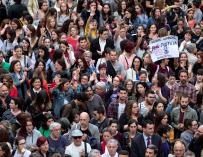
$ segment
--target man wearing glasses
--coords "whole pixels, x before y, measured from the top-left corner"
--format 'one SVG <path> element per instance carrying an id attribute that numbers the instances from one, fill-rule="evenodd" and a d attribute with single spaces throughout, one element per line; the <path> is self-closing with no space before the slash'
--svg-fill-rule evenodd
<path id="1" fill-rule="evenodd" d="M 84 157 L 88 155 L 86 154 L 89 154 L 91 150 L 91 148 L 90 144 L 83 142 L 82 138 L 83 134 L 80 130 L 76 129 L 74 130 L 73 130 L 71 134 L 73 141 L 70 145 L 66 147 L 65 154 L 68 155 L 69 155 L 73 157 L 82 157 L 80 156 Z"/>

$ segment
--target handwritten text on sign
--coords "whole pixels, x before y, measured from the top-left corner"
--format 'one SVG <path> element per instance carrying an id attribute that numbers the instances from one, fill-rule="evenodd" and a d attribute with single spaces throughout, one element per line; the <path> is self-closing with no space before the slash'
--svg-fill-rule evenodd
<path id="1" fill-rule="evenodd" d="M 176 36 L 165 36 L 167 37 L 163 37 L 155 40 L 150 41 L 149 45 L 151 52 L 151 57 L 153 62 L 155 62 L 162 59 L 167 58 L 177 58 L 179 57 L 178 42 L 178 37 Z"/>

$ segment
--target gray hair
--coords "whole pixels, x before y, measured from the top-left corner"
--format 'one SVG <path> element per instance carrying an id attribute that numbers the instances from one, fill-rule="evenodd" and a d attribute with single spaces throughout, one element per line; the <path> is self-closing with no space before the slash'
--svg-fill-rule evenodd
<path id="1" fill-rule="evenodd" d="M 184 157 L 195 157 L 195 153 L 191 151 L 188 151 L 184 153 Z"/>
<path id="2" fill-rule="evenodd" d="M 97 156 L 101 155 L 99 150 L 95 149 L 92 149 L 89 154 L 88 157 L 99 157 Z"/>
<path id="3" fill-rule="evenodd" d="M 115 139 L 110 139 L 109 141 L 108 139 L 107 145 L 112 144 L 114 144 L 118 146 L 118 141 Z"/>
<path id="4" fill-rule="evenodd" d="M 61 124 L 57 122 L 52 122 L 54 123 L 51 123 L 50 128 L 51 132 L 55 127 L 61 127 Z"/>

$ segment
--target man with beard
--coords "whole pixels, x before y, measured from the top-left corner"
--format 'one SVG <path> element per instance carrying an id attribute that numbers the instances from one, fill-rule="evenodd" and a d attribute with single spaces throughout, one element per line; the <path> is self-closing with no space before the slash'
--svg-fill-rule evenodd
<path id="1" fill-rule="evenodd" d="M 197 122 L 198 118 L 196 111 L 189 106 L 189 98 L 188 96 L 183 94 L 180 98 L 180 105 L 172 110 L 171 115 L 171 122 L 172 122 L 171 124 L 174 128 L 175 129 L 176 137 L 179 137 L 180 133 L 183 131 L 184 127 L 184 120 L 187 119 L 196 120 Z"/>
<path id="2" fill-rule="evenodd" d="M 9 91 L 7 86 L 3 84 L 1 84 L 0 87 L 0 117 L 2 117 L 2 114 L 8 109 L 10 101 Z"/>
<path id="3" fill-rule="evenodd" d="M 118 93 L 118 97 L 117 101 L 110 103 L 108 107 L 108 113 L 107 111 L 108 118 L 115 119 L 119 119 L 122 113 L 124 113 L 125 105 L 126 107 L 126 102 L 128 99 L 127 93 L 126 89 L 121 87 Z"/>
<path id="4" fill-rule="evenodd" d="M 194 85 L 190 84 L 188 81 L 188 71 L 186 70 L 180 70 L 179 75 L 180 82 L 176 84 L 173 86 L 172 87 L 171 92 L 170 90 L 170 95 L 171 101 L 174 96 L 175 92 L 181 92 L 179 93 L 184 94 L 186 95 L 190 98 L 191 102 L 191 103 L 195 104 L 196 102 L 197 97 L 196 93 L 196 89 Z"/>
<path id="5" fill-rule="evenodd" d="M 189 146 L 189 150 L 190 150 L 195 153 L 195 156 L 198 157 L 203 156 L 203 125 L 200 125 L 196 132 L 192 141 Z"/>

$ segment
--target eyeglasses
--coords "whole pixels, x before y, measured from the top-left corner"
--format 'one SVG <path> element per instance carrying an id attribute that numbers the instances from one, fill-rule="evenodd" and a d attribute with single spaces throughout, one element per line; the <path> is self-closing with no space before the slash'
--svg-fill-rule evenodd
<path id="1" fill-rule="evenodd" d="M 81 136 L 77 136 L 72 138 L 76 139 L 81 139 L 83 137 Z"/>

